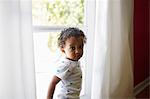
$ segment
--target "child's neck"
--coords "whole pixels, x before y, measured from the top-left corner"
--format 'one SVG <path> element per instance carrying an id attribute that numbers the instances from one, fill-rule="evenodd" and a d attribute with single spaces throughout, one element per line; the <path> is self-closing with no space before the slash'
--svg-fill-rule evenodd
<path id="1" fill-rule="evenodd" d="M 73 61 L 77 61 L 79 60 L 74 60 L 66 57 L 66 59 Z"/>

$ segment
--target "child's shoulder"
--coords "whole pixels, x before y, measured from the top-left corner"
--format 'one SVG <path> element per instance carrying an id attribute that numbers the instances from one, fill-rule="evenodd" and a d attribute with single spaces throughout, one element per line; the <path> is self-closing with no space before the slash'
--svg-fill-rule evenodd
<path id="1" fill-rule="evenodd" d="M 78 63 L 77 61 L 72 61 L 66 58 L 62 58 L 62 60 L 61 58 L 57 64 L 57 67 L 74 67 L 79 64 Z"/>

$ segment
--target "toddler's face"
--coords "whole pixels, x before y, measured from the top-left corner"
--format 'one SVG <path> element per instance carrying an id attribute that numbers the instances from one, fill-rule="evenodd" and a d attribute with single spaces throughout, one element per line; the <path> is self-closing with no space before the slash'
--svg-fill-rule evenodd
<path id="1" fill-rule="evenodd" d="M 83 37 L 75 38 L 76 37 L 71 37 L 67 39 L 65 43 L 65 45 L 62 49 L 61 47 L 62 52 L 64 52 L 67 58 L 77 61 L 78 60 L 82 57 L 83 53 L 83 49 L 84 45 L 83 41 Z"/>

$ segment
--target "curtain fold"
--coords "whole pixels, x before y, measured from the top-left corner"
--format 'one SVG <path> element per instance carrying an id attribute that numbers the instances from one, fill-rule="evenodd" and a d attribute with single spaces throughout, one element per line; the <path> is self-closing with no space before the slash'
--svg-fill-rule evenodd
<path id="1" fill-rule="evenodd" d="M 32 12 L 31 4 L 32 0 L 1 0 L 0 3 L 0 53 L 0 99 L 36 99 L 35 90 L 35 79 L 34 64 L 33 49 L 32 28 L 32 15 L 31 10 Z"/>
<path id="2" fill-rule="evenodd" d="M 132 55 L 130 47 L 130 36 L 132 32 L 132 20 L 133 12 L 132 14 L 133 5 L 132 0 L 96 0 L 96 15 L 95 24 L 95 28 L 94 55 L 94 61 L 92 80 L 92 94 L 91 99 L 126 99 L 130 98 L 131 99 L 133 96 L 133 81 L 132 60 Z"/>

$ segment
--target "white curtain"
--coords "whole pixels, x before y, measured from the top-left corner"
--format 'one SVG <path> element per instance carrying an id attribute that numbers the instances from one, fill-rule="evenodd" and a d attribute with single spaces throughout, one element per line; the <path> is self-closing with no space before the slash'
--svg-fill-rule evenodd
<path id="1" fill-rule="evenodd" d="M 34 68 L 33 47 L 32 32 L 31 7 L 31 0 L 0 0 L 0 99 L 35 99 L 35 83 Z"/>
<path id="2" fill-rule="evenodd" d="M 131 99 L 133 94 L 133 78 L 131 50 L 130 44 L 131 46 L 130 38 L 132 31 L 132 22 L 133 12 L 132 14 L 133 5 L 132 0 L 97 0 L 95 1 L 96 5 L 96 11 L 95 24 L 94 45 L 94 58 L 93 63 L 92 84 L 92 90 L 91 99 L 126 99 L 130 98 Z"/>

